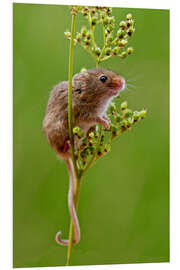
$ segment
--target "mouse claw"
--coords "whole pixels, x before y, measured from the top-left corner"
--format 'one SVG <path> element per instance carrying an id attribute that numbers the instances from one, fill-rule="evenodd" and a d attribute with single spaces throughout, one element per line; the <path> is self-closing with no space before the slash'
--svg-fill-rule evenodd
<path id="1" fill-rule="evenodd" d="M 98 123 L 103 125 L 105 130 L 110 130 L 110 122 L 108 118 L 104 116 L 102 118 L 98 118 L 97 121 Z"/>
<path id="2" fill-rule="evenodd" d="M 105 129 L 106 130 L 110 130 L 110 125 L 109 121 L 105 121 L 105 124 L 103 125 Z"/>
<path id="3" fill-rule="evenodd" d="M 104 125 L 105 130 L 110 130 L 110 119 L 105 115 L 104 114 L 103 118 L 106 122 L 106 125 Z"/>

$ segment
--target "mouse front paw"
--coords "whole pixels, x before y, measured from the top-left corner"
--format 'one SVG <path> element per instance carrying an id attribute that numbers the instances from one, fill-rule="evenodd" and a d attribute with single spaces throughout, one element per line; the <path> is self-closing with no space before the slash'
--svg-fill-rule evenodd
<path id="1" fill-rule="evenodd" d="M 98 123 L 103 125 L 105 129 L 106 130 L 110 130 L 110 123 L 108 118 L 102 117 L 103 118 L 99 117 L 98 117 L 97 121 Z"/>

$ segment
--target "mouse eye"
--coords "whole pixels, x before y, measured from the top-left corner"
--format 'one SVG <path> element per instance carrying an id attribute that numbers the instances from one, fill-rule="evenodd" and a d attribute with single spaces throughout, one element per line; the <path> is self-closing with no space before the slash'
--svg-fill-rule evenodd
<path id="1" fill-rule="evenodd" d="M 82 90 L 80 89 L 76 89 L 75 91 L 79 94 L 81 94 Z"/>
<path id="2" fill-rule="evenodd" d="M 107 76 L 103 75 L 100 77 L 101 82 L 104 82 L 102 83 L 106 82 L 107 78 L 108 80 Z"/>

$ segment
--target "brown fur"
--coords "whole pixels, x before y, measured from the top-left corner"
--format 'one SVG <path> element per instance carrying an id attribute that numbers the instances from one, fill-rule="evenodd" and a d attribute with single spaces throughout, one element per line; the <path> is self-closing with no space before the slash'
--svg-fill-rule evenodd
<path id="1" fill-rule="evenodd" d="M 89 128 L 97 123 L 101 123 L 108 129 L 108 122 L 106 116 L 106 103 L 108 107 L 108 101 L 112 99 L 124 86 L 124 80 L 121 76 L 114 72 L 103 69 L 93 69 L 75 75 L 73 78 L 72 104 L 73 112 L 73 126 L 78 126 L 86 132 Z M 52 147 L 61 158 L 65 159 L 70 156 L 66 143 L 69 139 L 68 132 L 68 82 L 64 81 L 55 86 L 53 90 L 51 91 L 47 107 L 45 116 L 43 122 L 43 129 L 46 135 L 48 140 Z M 106 75 L 108 79 L 105 83 L 101 82 L 100 76 Z"/>

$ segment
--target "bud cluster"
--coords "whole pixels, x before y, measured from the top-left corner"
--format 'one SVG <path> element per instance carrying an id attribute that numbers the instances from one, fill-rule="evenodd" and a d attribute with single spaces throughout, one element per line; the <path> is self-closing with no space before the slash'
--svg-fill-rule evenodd
<path id="1" fill-rule="evenodd" d="M 127 103 L 126 101 L 122 103 L 121 102 L 120 111 L 119 113 L 114 103 L 111 103 L 108 115 L 111 117 L 111 128 L 110 130 L 112 134 L 111 133 L 111 138 L 113 138 L 119 135 L 126 130 L 130 130 L 132 126 L 140 120 L 145 118 L 147 113 L 147 111 L 145 110 L 137 111 L 133 111 L 127 107 Z"/>
<path id="2" fill-rule="evenodd" d="M 126 100 L 125 102 L 121 103 L 119 111 L 117 109 L 115 103 L 111 103 L 108 111 L 108 115 L 110 119 L 110 130 L 107 131 L 103 129 L 101 137 L 97 128 L 96 127 L 92 127 L 86 138 L 83 131 L 78 127 L 73 128 L 73 133 L 75 137 L 75 141 L 77 140 L 82 142 L 76 148 L 75 155 L 78 166 L 80 170 L 83 170 L 86 166 L 93 155 L 95 155 L 95 160 L 96 160 L 108 153 L 111 149 L 111 145 L 112 139 L 118 136 L 127 130 L 131 130 L 132 126 L 138 122 L 146 117 L 147 111 L 145 110 L 137 111 L 133 111 L 128 108 Z M 98 143 L 99 137 L 100 138 L 99 145 Z M 97 145 L 100 147 L 97 149 Z"/>
<path id="3" fill-rule="evenodd" d="M 81 7 L 77 6 L 72 8 L 74 8 L 76 12 L 80 12 L 87 19 L 89 24 L 89 28 L 83 26 L 80 31 L 76 35 L 75 40 L 74 38 L 75 43 L 78 43 L 94 57 L 95 61 L 99 63 L 108 59 L 115 56 L 119 56 L 121 58 L 125 58 L 133 52 L 133 47 L 128 47 L 128 43 L 129 39 L 133 34 L 135 30 L 134 21 L 131 14 L 127 14 L 125 20 L 120 22 L 119 25 L 118 31 L 114 34 L 115 24 L 115 18 L 112 14 L 112 8 L 108 7 L 99 7 L 85 6 Z M 95 40 L 94 35 L 95 28 L 98 23 L 101 23 L 103 27 L 104 37 L 104 45 L 101 49 L 96 44 Z M 71 38 L 71 33 L 68 31 L 66 31 L 65 34 L 68 40 Z"/>

